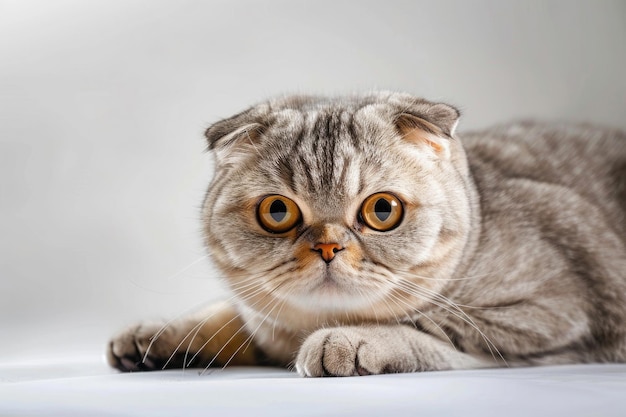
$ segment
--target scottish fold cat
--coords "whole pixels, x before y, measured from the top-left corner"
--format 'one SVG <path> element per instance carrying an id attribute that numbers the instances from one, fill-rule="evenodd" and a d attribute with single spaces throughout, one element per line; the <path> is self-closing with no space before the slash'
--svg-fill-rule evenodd
<path id="1" fill-rule="evenodd" d="M 230 300 L 167 323 L 146 323 L 132 326 L 113 338 L 108 351 L 109 364 L 125 372 L 187 366 L 201 367 L 260 364 L 290 366 L 303 376 L 342 376 L 487 367 L 592 362 L 623 362 L 626 358 L 626 136 L 623 132 L 584 125 L 516 123 L 465 134 L 455 132 L 460 113 L 450 105 L 432 102 L 403 93 L 380 92 L 350 97 L 289 96 L 266 101 L 211 126 L 205 133 L 215 160 L 215 173 L 203 204 L 202 219 L 206 245 L 213 261 L 226 278 L 234 296 Z"/>

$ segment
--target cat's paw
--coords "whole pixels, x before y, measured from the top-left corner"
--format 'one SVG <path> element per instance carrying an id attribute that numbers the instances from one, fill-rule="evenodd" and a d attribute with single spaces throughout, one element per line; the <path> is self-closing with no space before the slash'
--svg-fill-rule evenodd
<path id="1" fill-rule="evenodd" d="M 353 327 L 340 327 L 336 328 L 318 330 L 309 336 L 300 348 L 296 361 L 296 369 L 300 375 L 308 377 L 331 376 L 351 376 L 403 372 L 412 371 L 400 352 L 386 349 L 385 342 L 380 340 L 377 334 L 369 334 L 369 329 L 361 329 Z"/>
<path id="2" fill-rule="evenodd" d="M 109 344 L 107 352 L 107 360 L 110 366 L 125 372 L 159 370 L 164 368 L 166 364 L 171 366 L 180 361 L 176 354 L 169 360 L 172 353 L 176 351 L 176 346 L 169 342 L 171 330 L 167 328 L 160 334 L 159 333 L 162 328 L 161 323 L 143 323 L 129 327 L 112 338 Z M 158 338 L 153 342 L 157 334 Z"/>

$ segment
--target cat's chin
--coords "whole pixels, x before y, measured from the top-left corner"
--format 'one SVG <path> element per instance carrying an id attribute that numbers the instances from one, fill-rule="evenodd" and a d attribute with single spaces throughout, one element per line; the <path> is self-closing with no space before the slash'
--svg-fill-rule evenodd
<path id="1" fill-rule="evenodd" d="M 320 312 L 320 310 L 331 312 L 348 312 L 361 310 L 369 306 L 371 302 L 361 296 L 330 288 L 324 287 L 299 296 L 294 296 L 291 301 L 303 310 L 308 310 L 314 312 Z"/>

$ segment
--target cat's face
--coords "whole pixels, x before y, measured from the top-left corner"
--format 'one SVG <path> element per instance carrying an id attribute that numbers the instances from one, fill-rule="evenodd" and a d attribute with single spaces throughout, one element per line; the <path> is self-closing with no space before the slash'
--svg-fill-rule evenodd
<path id="1" fill-rule="evenodd" d="M 462 150 L 451 136 L 457 116 L 453 109 L 400 95 L 380 94 L 364 98 L 341 101 L 296 97 L 266 103 L 215 125 L 206 132 L 215 154 L 218 167 L 204 204 L 206 242 L 213 257 L 242 303 L 253 309 L 273 317 L 304 312 L 325 320 L 349 316 L 372 320 L 397 317 L 412 312 L 444 284 L 442 279 L 458 261 L 469 228 L 469 210 L 464 180 L 466 174 Z"/>

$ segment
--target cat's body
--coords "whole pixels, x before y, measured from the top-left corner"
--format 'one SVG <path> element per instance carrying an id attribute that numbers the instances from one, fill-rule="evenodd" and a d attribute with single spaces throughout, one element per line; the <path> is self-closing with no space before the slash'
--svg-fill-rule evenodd
<path id="1" fill-rule="evenodd" d="M 207 136 L 216 156 L 216 174 L 205 201 L 203 213 L 207 245 L 217 266 L 223 271 L 236 296 L 229 302 L 175 321 L 158 332 L 160 325 L 135 326 L 118 335 L 110 345 L 109 363 L 122 370 L 153 369 L 168 366 L 215 366 L 263 363 L 291 365 L 305 376 L 344 375 L 533 364 L 626 361 L 626 134 L 591 127 L 521 123 L 458 136 L 454 132 L 459 113 L 447 105 L 435 104 L 403 94 L 381 93 L 342 99 L 291 97 L 267 102 L 208 128 Z"/>

